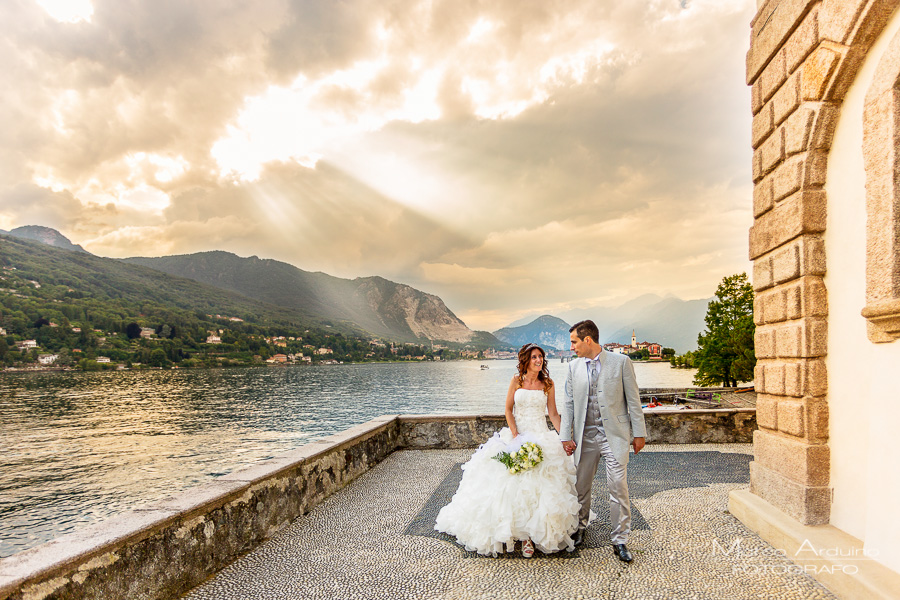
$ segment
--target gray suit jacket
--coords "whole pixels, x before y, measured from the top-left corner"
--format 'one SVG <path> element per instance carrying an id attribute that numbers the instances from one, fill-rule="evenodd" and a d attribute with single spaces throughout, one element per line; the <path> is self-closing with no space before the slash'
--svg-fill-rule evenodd
<path id="1" fill-rule="evenodd" d="M 620 464 L 627 465 L 630 445 L 634 437 L 646 437 L 646 427 L 632 361 L 626 356 L 603 350 L 600 355 L 601 371 L 599 375 L 598 398 L 604 430 L 614 455 Z M 585 359 L 577 357 L 569 362 L 562 409 L 560 438 L 564 441 L 574 439 L 577 445 L 574 456 L 576 466 L 580 459 L 590 384 L 587 364 Z"/>

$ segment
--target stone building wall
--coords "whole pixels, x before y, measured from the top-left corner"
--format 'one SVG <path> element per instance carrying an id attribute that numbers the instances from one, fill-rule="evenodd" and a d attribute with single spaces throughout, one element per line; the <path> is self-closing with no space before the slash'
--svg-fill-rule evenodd
<path id="1" fill-rule="evenodd" d="M 750 233 L 750 257 L 754 262 L 755 307 L 759 430 L 755 438 L 755 459 L 751 471 L 752 491 L 805 524 L 828 523 L 830 507 L 827 373 L 824 359 L 827 353 L 828 297 L 824 282 L 827 266 L 824 245 L 826 218 L 825 184 L 828 155 L 842 101 L 865 54 L 898 2 L 894 1 L 850 0 L 770 0 L 762 4 L 752 24 L 751 47 L 747 57 L 748 84 L 752 85 L 752 127 L 754 196 L 753 203 L 754 224 Z"/>
<path id="2" fill-rule="evenodd" d="M 897 402 L 883 399 L 884 390 L 897 389 L 885 367 L 898 355 L 900 331 L 900 174 L 900 37 L 886 27 L 896 21 L 900 0 L 768 0 L 758 2 L 758 12 L 751 25 L 750 48 L 747 57 L 747 82 L 752 86 L 753 216 L 749 245 L 755 291 L 757 420 L 750 491 L 803 525 L 837 524 L 835 495 L 854 496 L 848 504 L 867 525 L 849 533 L 865 541 L 886 515 L 872 501 L 898 486 L 896 470 L 883 455 L 884 443 L 873 433 L 890 420 Z M 840 255 L 848 241 L 828 232 L 839 207 L 842 215 L 859 215 L 860 260 L 847 262 Z M 835 152 L 836 130 L 849 126 L 861 128 L 860 141 Z M 859 157 L 859 190 L 837 185 L 848 171 L 847 157 Z M 856 113 L 846 107 L 849 92 L 865 95 L 865 108 Z M 834 333 L 838 324 L 849 323 L 863 333 L 857 338 Z M 843 292 L 859 280 L 859 303 Z M 855 488 L 846 474 L 856 470 L 862 486 Z M 896 556 L 877 559 L 896 570 Z"/>

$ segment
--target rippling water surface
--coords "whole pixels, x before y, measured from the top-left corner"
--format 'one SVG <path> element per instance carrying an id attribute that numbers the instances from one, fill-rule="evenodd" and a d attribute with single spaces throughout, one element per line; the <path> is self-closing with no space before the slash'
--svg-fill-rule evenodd
<path id="1" fill-rule="evenodd" d="M 276 367 L 245 369 L 0 374 L 0 556 L 7 556 L 109 516 L 158 499 L 254 462 L 386 414 L 502 413 L 506 389 L 515 368 L 515 361 L 491 361 L 489 370 L 481 370 L 476 362 L 367 364 L 320 367 Z M 640 387 L 689 387 L 694 372 L 670 369 L 667 364 L 635 364 Z M 551 376 L 561 377 L 564 371 L 558 362 L 550 362 Z"/>

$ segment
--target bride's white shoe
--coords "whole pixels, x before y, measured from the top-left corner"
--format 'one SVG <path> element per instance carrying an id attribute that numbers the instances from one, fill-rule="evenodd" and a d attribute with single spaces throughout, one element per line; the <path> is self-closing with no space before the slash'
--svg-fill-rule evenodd
<path id="1" fill-rule="evenodd" d="M 522 545 L 522 551 L 523 557 L 527 558 L 531 558 L 535 551 L 533 543 L 530 539 L 524 541 Z"/>

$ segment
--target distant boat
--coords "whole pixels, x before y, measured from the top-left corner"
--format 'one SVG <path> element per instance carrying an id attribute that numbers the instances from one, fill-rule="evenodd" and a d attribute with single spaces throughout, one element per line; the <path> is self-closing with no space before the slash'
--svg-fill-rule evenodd
<path id="1" fill-rule="evenodd" d="M 485 370 L 489 369 L 489 366 L 485 364 L 480 365 L 480 367 L 481 370 Z"/>

